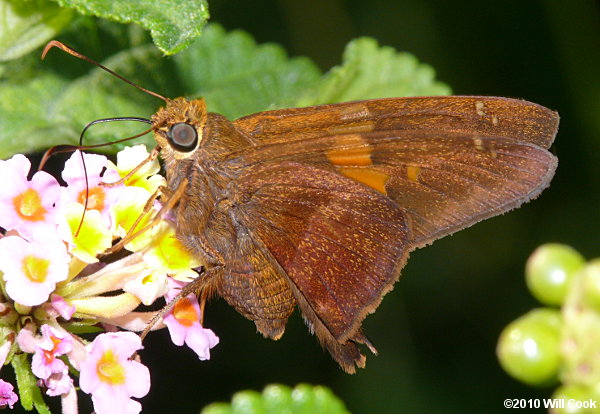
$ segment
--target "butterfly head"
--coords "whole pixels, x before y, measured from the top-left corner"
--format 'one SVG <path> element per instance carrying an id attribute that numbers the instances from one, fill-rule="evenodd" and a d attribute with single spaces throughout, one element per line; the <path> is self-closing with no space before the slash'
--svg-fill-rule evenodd
<path id="1" fill-rule="evenodd" d="M 188 100 L 184 98 L 177 98 L 172 100 L 167 100 L 167 105 L 154 114 L 151 119 L 157 142 L 163 151 L 167 152 L 177 159 L 184 159 L 190 157 L 198 147 L 203 137 L 203 131 L 207 121 L 207 113 L 204 99 Z"/>

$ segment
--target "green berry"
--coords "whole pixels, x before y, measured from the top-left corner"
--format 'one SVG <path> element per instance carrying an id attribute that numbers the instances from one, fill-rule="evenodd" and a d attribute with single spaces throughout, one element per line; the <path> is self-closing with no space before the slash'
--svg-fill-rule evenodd
<path id="1" fill-rule="evenodd" d="M 531 311 L 508 325 L 503 331 L 499 339 L 497 350 L 497 354 L 501 365 L 505 371 L 518 380 L 531 385 L 547 385 L 556 381 L 561 360 L 559 347 L 560 343 L 561 319 L 560 311 L 554 309 L 544 308 Z"/>
<path id="2" fill-rule="evenodd" d="M 298 384 L 292 392 L 292 398 L 294 402 L 294 407 L 299 411 L 305 411 L 309 412 L 315 410 L 315 398 L 314 391 L 313 387 L 307 384 Z"/>
<path id="3" fill-rule="evenodd" d="M 582 296 L 583 303 L 597 312 L 600 312 L 600 260 L 593 260 L 583 270 L 582 292 L 583 298 Z"/>
<path id="4" fill-rule="evenodd" d="M 201 411 L 201 414 L 234 414 L 230 404 L 221 402 L 217 403 L 213 403 L 206 407 Z"/>
<path id="5" fill-rule="evenodd" d="M 589 410 L 590 406 L 585 406 L 586 402 L 589 404 L 590 399 L 594 400 L 593 396 L 588 389 L 581 386 L 573 385 L 566 385 L 558 388 L 553 394 L 552 399 L 557 400 L 563 400 L 562 404 L 564 407 L 557 408 L 550 411 L 554 414 L 578 414 L 596 412 L 596 410 Z"/>
<path id="6" fill-rule="evenodd" d="M 575 273 L 583 267 L 585 260 L 582 255 L 572 248 L 568 246 L 559 244 L 545 244 L 536 249 L 527 261 L 526 270 L 526 281 L 529 289 L 535 298 L 545 305 L 559 306 L 563 304 L 568 291 L 569 285 Z"/>
<path id="7" fill-rule="evenodd" d="M 266 411 L 269 413 L 285 413 L 292 404 L 292 391 L 290 387 L 278 384 L 273 384 L 266 386 L 262 393 Z"/>
<path id="8" fill-rule="evenodd" d="M 231 405 L 232 409 L 235 414 L 266 414 L 266 411 L 264 407 L 264 403 L 261 394 L 255 391 L 248 390 L 236 393 L 232 398 Z"/>

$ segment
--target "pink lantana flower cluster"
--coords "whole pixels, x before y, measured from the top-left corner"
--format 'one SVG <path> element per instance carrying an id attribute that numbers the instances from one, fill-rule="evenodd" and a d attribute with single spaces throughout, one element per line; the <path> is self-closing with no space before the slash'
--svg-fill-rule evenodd
<path id="1" fill-rule="evenodd" d="M 63 412 L 77 413 L 77 387 L 91 396 L 96 414 L 139 413 L 142 405 L 132 398 L 142 397 L 150 391 L 150 372 L 136 353 L 144 347 L 136 332 L 144 330 L 156 312 L 137 312 L 139 304 L 150 305 L 163 298 L 168 302 L 175 298 L 182 287 L 198 275 L 193 269 L 202 265 L 186 251 L 176 238 L 173 223 L 165 217 L 135 238 L 126 238 L 124 250 L 111 249 L 117 241 L 145 227 L 157 213 L 159 207 L 147 209 L 148 201 L 159 187 L 166 184 L 156 160 L 148 163 L 131 175 L 130 171 L 148 157 L 146 147 L 139 145 L 120 151 L 115 165 L 104 156 L 75 152 L 65 164 L 61 177 L 67 186 L 61 186 L 55 178 L 43 171 L 35 172 L 29 179 L 31 166 L 28 158 L 19 154 L 0 162 L 0 227 L 5 230 L 0 237 L 0 367 L 10 362 L 17 373 L 17 386 L 24 409 L 48 410 L 44 402 L 30 397 L 37 392 L 62 399 Z M 218 336 L 201 325 L 202 316 L 196 297 L 191 295 L 180 300 L 153 329 L 168 327 L 174 343 L 179 346 L 186 344 L 203 360 L 209 359 L 211 350 L 218 342 Z M 13 407 L 19 399 L 12 384 L 0 378 L 0 407 Z"/>

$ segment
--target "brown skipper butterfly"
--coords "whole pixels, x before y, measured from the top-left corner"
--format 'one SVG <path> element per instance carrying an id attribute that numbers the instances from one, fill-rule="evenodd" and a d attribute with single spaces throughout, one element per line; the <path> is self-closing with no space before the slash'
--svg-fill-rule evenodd
<path id="1" fill-rule="evenodd" d="M 243 316 L 253 321 L 261 335 L 276 340 L 283 335 L 287 319 L 298 306 L 310 330 L 346 372 L 353 373 L 356 366 L 364 367 L 366 358 L 358 348 L 361 343 L 376 352 L 360 328 L 365 317 L 376 310 L 384 295 L 392 289 L 411 251 L 489 217 L 504 213 L 534 198 L 550 184 L 558 161 L 548 150 L 557 132 L 559 118 L 556 112 L 523 100 L 496 97 L 462 96 L 413 97 L 381 99 L 269 111 L 246 116 L 231 122 L 222 115 L 208 112 L 204 100 L 168 99 L 135 85 L 167 102 L 150 120 L 166 171 L 171 202 L 179 240 L 206 265 L 195 284 L 203 296 L 220 295 Z M 43 53 L 54 46 L 83 59 L 92 61 L 58 42 L 50 42 Z"/>

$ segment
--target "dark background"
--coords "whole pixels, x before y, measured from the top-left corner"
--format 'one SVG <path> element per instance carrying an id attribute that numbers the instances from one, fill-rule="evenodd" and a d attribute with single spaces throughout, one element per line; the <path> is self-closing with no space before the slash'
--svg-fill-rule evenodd
<path id="1" fill-rule="evenodd" d="M 518 210 L 482 223 L 413 254 L 393 292 L 389 293 L 376 313 L 367 318 L 364 328 L 381 355 L 368 357 L 367 368 L 352 376 L 344 374 L 308 333 L 297 313 L 289 322 L 285 336 L 278 342 L 263 339 L 251 324 L 218 299 L 208 305 L 205 322 L 222 338 L 208 362 L 199 362 L 191 350 L 170 345 L 166 332 L 150 335 L 141 356 L 153 372 L 152 393 L 142 400 L 146 412 L 197 412 L 203 405 L 216 400 L 229 400 L 233 392 L 250 388 L 259 390 L 269 383 L 277 382 L 292 385 L 302 382 L 325 384 L 343 399 L 352 413 L 401 413 L 436 412 L 457 413 L 504 412 L 504 398 L 549 398 L 553 388 L 535 389 L 518 383 L 500 369 L 495 353 L 496 340 L 505 325 L 539 304 L 527 292 L 522 269 L 529 254 L 542 242 L 562 242 L 572 245 L 590 259 L 598 255 L 598 152 L 600 133 L 600 7 L 596 1 L 472 1 L 376 0 L 366 1 L 302 0 L 224 0 L 211 2 L 211 21 L 222 23 L 226 29 L 245 29 L 260 42 L 282 43 L 291 56 L 308 55 L 324 70 L 340 62 L 344 45 L 353 38 L 364 35 L 375 37 L 381 44 L 412 53 L 436 69 L 439 79 L 449 84 L 456 94 L 494 95 L 523 98 L 559 111 L 562 124 L 553 150 L 560 160 L 556 179 L 540 198 Z"/>

